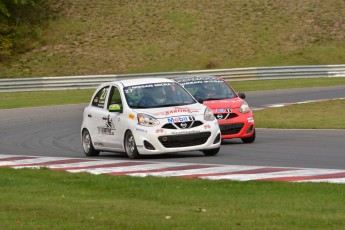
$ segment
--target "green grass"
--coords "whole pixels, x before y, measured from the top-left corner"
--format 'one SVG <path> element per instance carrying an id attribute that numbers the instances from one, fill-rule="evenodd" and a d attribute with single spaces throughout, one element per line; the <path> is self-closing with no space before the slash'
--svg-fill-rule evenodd
<path id="1" fill-rule="evenodd" d="M 345 85 L 345 76 L 340 78 L 319 78 L 297 79 L 289 79 L 267 80 L 245 81 L 229 82 L 234 88 L 238 92 L 254 91 L 271 90 L 281 89 L 300 88 L 318 87 L 329 86 Z"/>
<path id="2" fill-rule="evenodd" d="M 2 168 L 0 180 L 0 229 L 127 229 L 278 229 L 343 229 L 345 222 L 344 214 L 345 210 L 345 185 L 321 183 L 249 182 L 238 182 L 225 180 L 217 181 L 197 179 L 157 178 L 153 177 L 139 178 L 126 176 L 120 177 L 115 177 L 104 175 L 92 175 L 83 173 L 75 174 L 64 172 L 56 172 L 45 169 L 10 169 Z"/>
<path id="3" fill-rule="evenodd" d="M 49 91 L 27 92 L 20 92 L 0 93 L 0 109 L 5 109 L 29 107 L 37 106 L 58 105 L 69 104 L 88 103 L 94 91 L 95 90 L 66 90 L 62 91 Z M 256 91 L 277 89 L 300 88 L 322 86 L 326 86 L 345 85 L 345 78 L 317 78 L 313 79 L 297 79 L 275 80 L 240 81 L 230 83 L 237 92 Z"/>
<path id="4" fill-rule="evenodd" d="M 345 113 L 345 100 L 332 100 L 334 101 L 319 102 L 309 103 L 307 104 L 291 105 L 279 108 L 269 108 L 262 110 L 254 111 L 255 123 L 256 127 L 265 128 L 280 128 L 287 129 L 285 128 L 300 129 L 345 129 L 345 116 L 341 115 Z"/>
<path id="5" fill-rule="evenodd" d="M 252 1 L 248 0 L 231 0 L 203 1 L 187 0 L 182 2 L 178 0 L 148 2 L 143 0 L 135 1 L 121 1 L 105 0 L 101 2 L 94 0 L 86 2 L 82 0 L 66 1 L 45 0 L 41 16 L 44 22 L 31 26 L 30 21 L 21 25 L 39 31 L 39 36 L 19 42 L 26 42 L 27 49 L 15 54 L 12 58 L 0 61 L 0 78 L 9 78 L 61 76 L 104 74 L 139 73 L 180 71 L 248 67 L 343 64 L 345 60 L 345 54 L 343 20 L 345 16 L 345 5 L 343 0 L 324 1 L 302 0 L 281 1 L 269 0 Z"/>
<path id="6" fill-rule="evenodd" d="M 87 103 L 89 102 L 94 91 L 95 90 L 66 90 L 62 91 L 48 91 L 26 92 L 20 92 L 0 93 L 1 98 L 0 99 L 0 109 L 7 109 L 18 108 L 31 107 L 42 106 L 57 105 L 72 104 Z"/>

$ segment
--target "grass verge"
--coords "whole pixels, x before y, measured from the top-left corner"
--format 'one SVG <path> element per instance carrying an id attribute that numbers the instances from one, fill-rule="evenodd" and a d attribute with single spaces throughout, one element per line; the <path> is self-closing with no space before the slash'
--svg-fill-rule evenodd
<path id="1" fill-rule="evenodd" d="M 345 76 L 340 78 L 316 78 L 294 79 L 289 79 L 267 80 L 246 81 L 228 82 L 233 86 L 237 92 L 254 91 L 272 90 L 285 89 L 298 88 L 321 87 L 334 86 L 341 85 L 345 85 Z"/>
<path id="2" fill-rule="evenodd" d="M 94 90 L 65 90 L 63 91 L 49 91 L 27 92 L 20 92 L 0 93 L 0 109 L 23 108 L 23 107 L 44 106 L 55 105 L 88 103 Z M 345 78 L 317 78 L 313 79 L 297 79 L 275 80 L 240 81 L 229 82 L 238 92 L 268 90 L 277 89 L 300 88 L 322 86 L 326 86 L 345 85 Z"/>
<path id="3" fill-rule="evenodd" d="M 305 104 L 291 105 L 283 107 L 277 108 L 269 108 L 262 110 L 254 111 L 255 123 L 256 127 L 265 128 L 275 128 L 308 129 L 345 129 L 345 116 L 339 115 L 345 113 L 345 100 L 334 100 L 330 101 L 322 102 L 317 102 Z"/>
<path id="4" fill-rule="evenodd" d="M 48 91 L 26 92 L 20 92 L 0 93 L 0 109 L 7 109 L 20 108 L 42 106 L 58 105 L 71 104 L 88 103 L 94 91 L 95 90 L 65 90 L 63 91 Z"/>
<path id="5" fill-rule="evenodd" d="M 114 177 L 106 175 L 74 174 L 43 169 L 14 169 L 2 168 L 0 180 L 0 227 L 4 229 L 342 229 L 345 224 L 344 214 L 345 210 L 345 185 L 338 184 L 312 183 L 258 182 L 215 181 L 198 179 L 160 178 L 151 177 L 139 178 L 126 176 L 120 177 Z"/>

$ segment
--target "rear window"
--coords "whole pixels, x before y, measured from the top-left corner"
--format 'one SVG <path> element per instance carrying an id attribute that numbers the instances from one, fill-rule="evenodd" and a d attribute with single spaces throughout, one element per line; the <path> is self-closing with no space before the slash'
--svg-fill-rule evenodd
<path id="1" fill-rule="evenodd" d="M 109 86 L 107 86 L 99 90 L 95 96 L 94 97 L 92 101 L 92 106 L 101 108 L 105 108 L 104 107 L 106 101 L 107 93 L 108 95 Z"/>

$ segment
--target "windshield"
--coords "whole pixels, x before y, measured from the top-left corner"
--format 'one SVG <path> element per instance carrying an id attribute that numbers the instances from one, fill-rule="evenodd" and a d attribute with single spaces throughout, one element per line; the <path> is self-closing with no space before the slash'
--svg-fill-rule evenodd
<path id="1" fill-rule="evenodd" d="M 156 83 L 137 85 L 126 87 L 124 89 L 125 96 L 129 107 L 134 108 L 154 108 L 163 107 L 176 106 L 187 105 L 196 103 L 195 99 L 182 87 L 178 83 L 172 82 L 166 82 L 164 83 Z"/>
<path id="2" fill-rule="evenodd" d="M 178 82 L 186 88 L 196 99 L 200 98 L 204 100 L 216 100 L 232 98 L 237 97 L 235 93 L 227 83 L 220 79 L 216 78 L 195 78 L 190 80 L 182 80 Z"/>

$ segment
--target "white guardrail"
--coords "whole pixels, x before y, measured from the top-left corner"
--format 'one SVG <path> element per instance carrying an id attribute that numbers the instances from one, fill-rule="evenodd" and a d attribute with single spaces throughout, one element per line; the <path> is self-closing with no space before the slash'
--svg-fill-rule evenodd
<path id="1" fill-rule="evenodd" d="M 32 78 L 10 78 L 0 79 L 0 92 L 11 92 L 32 91 L 55 90 L 90 89 L 94 89 L 100 84 L 105 82 L 114 81 L 120 79 L 155 77 L 173 78 L 178 77 L 200 75 L 217 75 L 229 81 L 260 80 L 277 79 L 309 78 L 332 77 L 345 77 L 345 65 L 312 65 L 310 66 L 293 66 L 271 67 L 243 68 L 226 69 L 204 70 L 177 72 L 145 73 L 139 74 L 100 75 L 78 76 L 50 77 Z"/>

